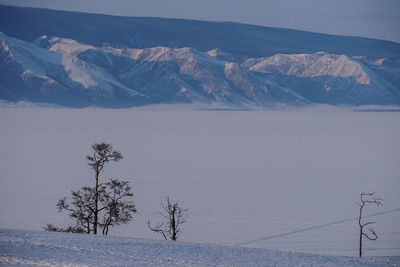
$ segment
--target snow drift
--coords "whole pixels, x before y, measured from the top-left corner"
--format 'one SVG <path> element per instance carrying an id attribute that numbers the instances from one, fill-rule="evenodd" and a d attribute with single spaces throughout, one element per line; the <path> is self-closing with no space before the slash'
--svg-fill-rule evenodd
<path id="1" fill-rule="evenodd" d="M 46 232 L 42 231 L 29 231 L 0 229 L 0 265 L 19 266 L 354 266 L 364 266 L 393 266 L 400 261 L 398 257 L 360 259 L 353 257 L 321 255 L 235 247 L 193 243 L 114 237 L 108 237 Z"/>

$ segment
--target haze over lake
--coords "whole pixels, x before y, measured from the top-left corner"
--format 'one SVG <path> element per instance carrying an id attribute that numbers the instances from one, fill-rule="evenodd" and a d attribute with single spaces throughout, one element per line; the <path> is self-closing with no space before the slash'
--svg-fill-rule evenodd
<path id="1" fill-rule="evenodd" d="M 186 106 L 157 106 L 118 110 L 100 109 L 1 108 L 0 115 L 1 132 L 0 145 L 0 228 L 41 229 L 49 222 L 59 226 L 73 224 L 66 214 L 58 214 L 55 206 L 58 200 L 84 185 L 93 185 L 94 179 L 85 159 L 93 143 L 102 141 L 110 143 L 123 154 L 125 159 L 106 168 L 101 180 L 112 178 L 131 181 L 133 187 L 135 203 L 138 209 L 133 221 L 127 225 L 110 230 L 111 235 L 151 238 L 158 239 L 157 235 L 147 229 L 146 223 L 149 218 L 155 222 L 159 219 L 160 201 L 165 196 L 180 200 L 183 207 L 189 209 L 189 218 L 183 228 L 182 241 L 191 241 L 345 255 L 357 255 L 358 230 L 356 219 L 360 192 L 375 192 L 385 200 L 382 207 L 366 207 L 365 215 L 375 215 L 367 219 L 376 222 L 375 229 L 380 239 L 374 242 L 365 241 L 365 255 L 400 255 L 400 196 L 398 192 L 400 184 L 400 117 L 398 112 L 353 112 L 351 108 L 316 108 L 269 111 L 204 110 L 200 107 Z"/>

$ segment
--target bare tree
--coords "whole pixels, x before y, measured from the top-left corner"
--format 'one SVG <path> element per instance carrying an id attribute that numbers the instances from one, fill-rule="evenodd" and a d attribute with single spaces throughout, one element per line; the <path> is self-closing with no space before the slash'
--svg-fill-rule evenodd
<path id="1" fill-rule="evenodd" d="M 383 199 L 375 196 L 375 192 L 371 193 L 366 193 L 364 192 L 360 194 L 360 199 L 361 203 L 355 203 L 360 206 L 358 221 L 359 226 L 360 230 L 359 241 L 359 257 L 362 257 L 362 240 L 363 236 L 370 240 L 377 240 L 378 237 L 375 231 L 371 228 L 369 228 L 369 230 L 372 234 L 374 236 L 369 236 L 368 234 L 364 232 L 363 228 L 368 225 L 376 223 L 374 222 L 367 222 L 363 223 L 361 222 L 362 218 L 362 213 L 363 209 L 367 203 L 372 204 L 374 204 L 378 206 L 382 205 L 382 203 Z"/>
<path id="2" fill-rule="evenodd" d="M 76 219 L 76 224 L 75 228 L 80 229 L 79 232 L 90 234 L 92 230 L 93 221 L 94 205 L 93 199 L 94 193 L 94 189 L 86 186 L 84 186 L 80 190 L 71 192 L 72 196 L 72 202 L 68 204 L 66 197 L 63 198 L 58 201 L 57 206 L 58 212 L 62 212 L 64 210 L 68 212 L 70 217 Z"/>
<path id="3" fill-rule="evenodd" d="M 168 221 L 166 222 L 162 222 L 158 224 L 154 227 L 151 226 L 150 219 L 147 224 L 150 230 L 154 231 L 154 232 L 162 234 L 165 240 L 169 239 L 175 241 L 177 240 L 178 235 L 181 231 L 181 224 L 186 223 L 186 217 L 187 209 L 182 209 L 179 205 L 178 201 L 174 202 L 171 202 L 169 197 L 165 197 L 165 204 L 161 200 L 161 205 L 164 211 L 159 214 Z"/>
<path id="4" fill-rule="evenodd" d="M 132 201 L 124 199 L 134 196 L 133 195 L 128 181 L 122 181 L 111 179 L 110 182 L 106 183 L 105 186 L 104 194 L 101 195 L 101 202 L 105 210 L 102 222 L 98 223 L 102 228 L 103 235 L 107 235 L 110 226 L 114 227 L 116 225 L 125 224 L 132 220 L 132 213 L 136 213 L 136 208 Z"/>
<path id="5" fill-rule="evenodd" d="M 76 225 L 65 228 L 59 228 L 49 224 L 44 229 L 48 231 L 65 232 L 84 233 L 91 234 L 89 233 L 97 234 L 97 228 L 101 226 L 103 235 L 108 235 L 109 227 L 113 227 L 116 225 L 125 224 L 133 219 L 132 214 L 136 212 L 136 208 L 131 199 L 133 195 L 128 181 L 121 181 L 113 179 L 106 183 L 99 183 L 99 176 L 106 163 L 113 161 L 119 161 L 122 157 L 121 153 L 113 150 L 111 144 L 97 143 L 91 146 L 94 149 L 93 156 L 86 156 L 89 162 L 89 166 L 94 170 L 96 182 L 94 187 L 82 186 L 81 190 L 71 191 L 72 199 L 69 203 L 66 197 L 59 200 L 57 206 L 59 212 L 66 211 L 70 217 L 76 220 Z"/>
<path id="6" fill-rule="evenodd" d="M 107 236 L 110 226 L 125 224 L 133 219 L 132 213 L 136 213 L 136 208 L 131 199 L 133 195 L 128 181 L 122 181 L 111 179 L 110 181 L 104 184 L 100 184 L 98 190 L 98 196 L 100 204 L 98 207 L 98 214 L 102 214 L 102 218 L 98 221 L 98 225 L 102 228 L 102 234 Z M 85 233 L 89 234 L 94 231 L 94 213 L 95 209 L 94 196 L 95 189 L 90 187 L 85 186 L 77 191 L 72 191 L 72 200 L 69 204 L 66 197 L 59 200 L 57 207 L 59 212 L 66 211 L 68 212 L 70 217 L 76 220 L 76 226 L 70 227 L 65 229 L 56 227 L 50 224 L 44 229 L 50 231 L 64 232 Z"/>
<path id="7" fill-rule="evenodd" d="M 104 167 L 106 163 L 112 161 L 116 162 L 123 158 L 121 153 L 117 151 L 113 150 L 112 144 L 100 143 L 96 143 L 92 145 L 93 152 L 92 156 L 87 155 L 88 164 L 94 171 L 95 180 L 94 195 L 94 207 L 93 216 L 94 220 L 93 225 L 93 234 L 97 234 L 99 207 L 98 209 L 99 195 L 99 176 Z"/>

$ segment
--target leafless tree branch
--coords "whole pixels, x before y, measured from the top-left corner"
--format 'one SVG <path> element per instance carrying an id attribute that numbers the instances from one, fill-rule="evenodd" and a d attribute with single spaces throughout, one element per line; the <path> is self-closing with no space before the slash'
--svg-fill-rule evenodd
<path id="1" fill-rule="evenodd" d="M 383 201 L 383 199 L 375 195 L 375 192 L 370 193 L 366 193 L 364 192 L 360 194 L 360 202 L 362 203 L 356 203 L 360 208 L 359 212 L 358 223 L 360 231 L 359 238 L 359 257 L 362 257 L 362 240 L 363 236 L 367 238 L 369 240 L 377 240 L 378 236 L 372 228 L 369 228 L 369 230 L 373 235 L 372 237 L 367 234 L 363 231 L 363 228 L 367 225 L 373 224 L 376 222 L 370 222 L 362 223 L 362 216 L 363 208 L 364 208 L 366 204 L 374 204 L 377 206 L 381 206 Z"/>
<path id="2" fill-rule="evenodd" d="M 187 209 L 182 209 L 180 206 L 178 201 L 172 203 L 169 197 L 165 197 L 165 202 L 161 201 L 161 206 L 164 211 L 159 213 L 168 222 L 164 223 L 160 223 L 155 227 L 151 227 L 149 220 L 148 225 L 149 229 L 155 232 L 162 234 L 165 239 L 170 239 L 176 241 L 179 233 L 181 232 L 181 225 L 186 222 L 186 217 Z"/>

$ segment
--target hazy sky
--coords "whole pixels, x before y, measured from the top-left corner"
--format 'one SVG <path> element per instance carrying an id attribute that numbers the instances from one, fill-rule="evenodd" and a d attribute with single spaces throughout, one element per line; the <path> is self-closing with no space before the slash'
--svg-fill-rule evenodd
<path id="1" fill-rule="evenodd" d="M 400 43 L 400 0 L 0 0 L 2 4 L 23 6 L 42 7 L 56 9 L 130 16 L 145 16 L 183 18 L 219 21 L 231 21 L 268 26 L 280 27 L 335 34 L 362 36 L 395 41 Z"/>

